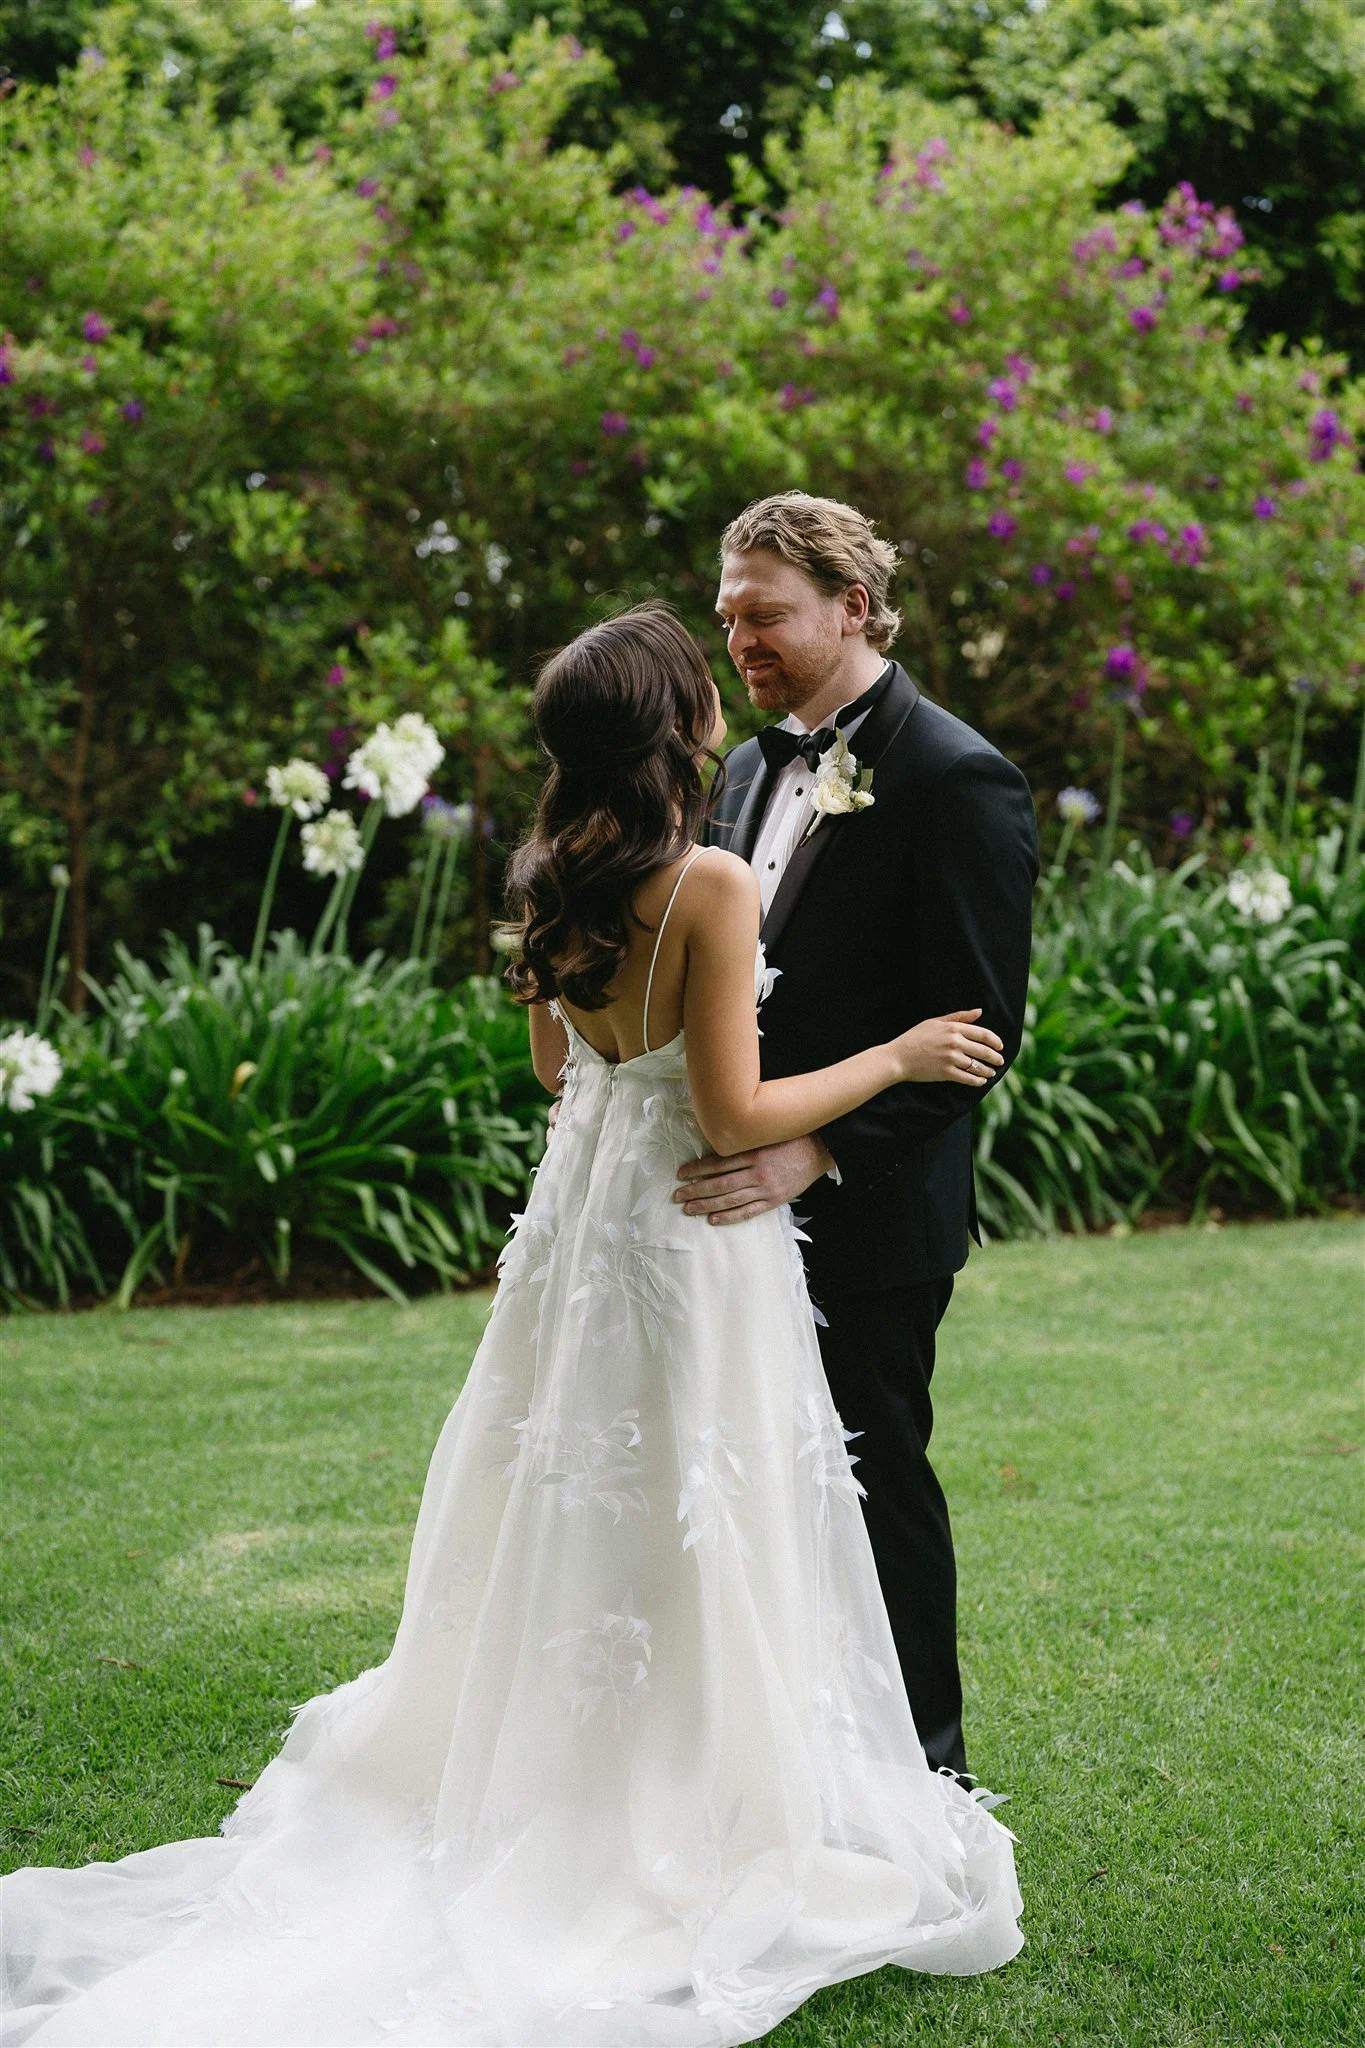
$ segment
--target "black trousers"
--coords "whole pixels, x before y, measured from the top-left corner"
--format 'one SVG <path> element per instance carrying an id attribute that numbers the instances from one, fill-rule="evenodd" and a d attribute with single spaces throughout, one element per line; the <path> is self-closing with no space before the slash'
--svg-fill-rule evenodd
<path id="1" fill-rule="evenodd" d="M 859 1460 L 854 1471 L 865 1487 L 864 1516 L 915 1723 L 930 1767 L 966 1772 L 962 1722 L 962 1695 L 956 1641 L 956 1570 L 947 1504 L 927 1455 L 933 1420 L 929 1389 L 935 1358 L 935 1332 L 952 1296 L 952 1275 L 884 1292 L 844 1296 L 828 1289 L 815 1294 L 829 1325 L 818 1330 L 821 1354 L 843 1428 L 863 1433 L 848 1449 Z"/>

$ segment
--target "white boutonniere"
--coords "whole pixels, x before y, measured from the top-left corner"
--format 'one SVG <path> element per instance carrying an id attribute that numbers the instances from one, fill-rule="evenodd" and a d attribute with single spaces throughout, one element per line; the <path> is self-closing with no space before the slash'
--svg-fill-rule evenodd
<path id="1" fill-rule="evenodd" d="M 818 815 L 842 815 L 871 807 L 874 802 L 871 785 L 874 771 L 870 768 L 859 771 L 858 762 L 842 733 L 837 733 L 833 747 L 823 756 L 812 787 L 810 802 Z"/>

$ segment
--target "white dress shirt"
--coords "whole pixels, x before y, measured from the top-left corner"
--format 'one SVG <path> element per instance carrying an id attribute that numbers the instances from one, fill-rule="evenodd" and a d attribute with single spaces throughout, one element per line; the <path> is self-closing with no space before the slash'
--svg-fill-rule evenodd
<path id="1" fill-rule="evenodd" d="M 770 793 L 750 860 L 760 882 L 762 912 L 765 917 L 793 852 L 811 820 L 810 795 L 814 777 L 806 762 L 799 756 L 780 769 Z M 815 730 L 793 713 L 781 722 L 784 729 L 797 733 Z M 865 710 L 845 721 L 840 730 L 848 741 L 866 716 Z M 836 1163 L 824 1175 L 840 1186 L 843 1178 Z M 840 706 L 821 724 L 832 724 L 844 706 Z"/>
<path id="2" fill-rule="evenodd" d="M 812 817 L 810 798 L 814 777 L 806 762 L 798 756 L 779 770 L 769 796 L 750 860 L 760 884 L 762 914 L 766 916 L 791 856 Z M 782 729 L 797 733 L 815 730 L 793 713 L 782 722 Z M 862 711 L 846 721 L 840 729 L 849 742 L 866 713 Z M 832 725 L 842 706 L 820 723 Z"/>

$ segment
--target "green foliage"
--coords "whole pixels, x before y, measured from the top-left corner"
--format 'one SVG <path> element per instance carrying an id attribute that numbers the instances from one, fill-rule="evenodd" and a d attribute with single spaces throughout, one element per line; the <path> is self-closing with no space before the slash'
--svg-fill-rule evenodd
<path id="1" fill-rule="evenodd" d="M 1360 1078 L 1365 1068 L 1365 886 L 1359 863 L 1344 867 L 1338 833 L 1291 867 L 1292 905 L 1280 921 L 1246 921 L 1199 855 L 1168 872 L 1136 856 L 1092 877 L 1086 888 L 1047 886 L 1037 923 L 1027 1024 L 1020 1057 L 980 1106 L 977 1161 L 981 1215 L 988 1229 L 1005 1236 L 1130 1224 L 1150 1209 L 1275 1208 L 1287 1215 L 1323 1207 L 1328 1196 L 1363 1192 Z"/>
<path id="2" fill-rule="evenodd" d="M 506 1220 L 489 1208 L 488 1193 L 519 1191 L 544 1129 L 523 1078 L 525 1025 L 494 985 L 480 979 L 448 992 L 433 987 L 425 963 L 308 955 L 292 933 L 280 933 L 257 971 L 204 930 L 194 951 L 172 941 L 160 966 L 138 961 L 120 947 L 116 974 L 96 990 L 97 1015 L 67 1020 L 58 1038 L 67 1069 L 57 1090 L 25 1112 L 0 1111 L 0 1143 L 9 1155 L 0 1182 L 0 1288 L 9 1302 L 66 1301 L 75 1289 L 131 1301 L 146 1278 L 195 1277 L 204 1257 L 262 1261 L 282 1285 L 299 1256 L 326 1246 L 373 1283 L 401 1300 L 403 1281 L 451 1285 L 488 1267 Z"/>
<path id="3" fill-rule="evenodd" d="M 1226 826 L 1258 748 L 1303 755 L 1302 806 L 1320 819 L 1348 790 L 1323 770 L 1359 685 L 1362 392 L 1331 355 L 1239 350 L 1242 287 L 1225 289 L 1234 224 L 1178 194 L 1160 213 L 1105 209 L 1131 145 L 1083 109 L 1045 113 L 1029 137 L 864 80 L 844 85 L 743 179 L 738 211 L 724 213 L 695 191 L 618 190 L 623 160 L 560 141 L 573 107 L 604 80 L 604 63 L 542 25 L 495 51 L 488 22 L 447 0 L 420 0 L 388 29 L 347 0 L 297 17 L 237 0 L 225 13 L 107 11 L 101 48 L 51 89 L 23 87 L 0 106 L 10 234 L 0 258 L 7 463 L 0 488 L 10 607 L 0 622 L 0 816 L 25 879 L 58 855 L 72 868 L 70 997 L 116 927 L 135 942 L 145 886 L 287 742 L 338 765 L 349 727 L 384 706 L 432 710 L 452 752 L 443 793 L 477 806 L 463 964 L 481 967 L 500 854 L 521 826 L 530 764 L 523 685 L 535 658 L 618 599 L 657 589 L 710 633 L 716 535 L 748 497 L 795 483 L 854 499 L 903 547 L 906 626 L 897 650 L 933 693 L 1020 759 L 1044 802 L 1061 783 L 1096 779 L 1112 753 L 1111 653 L 1129 646 L 1138 665 L 1124 719 L 1126 822 L 1155 823 L 1176 806 Z M 1299 737 L 1291 682 L 1319 684 Z M 181 39 L 169 78 L 158 38 L 173 17 Z M 732 730 L 753 722 L 736 692 Z"/>

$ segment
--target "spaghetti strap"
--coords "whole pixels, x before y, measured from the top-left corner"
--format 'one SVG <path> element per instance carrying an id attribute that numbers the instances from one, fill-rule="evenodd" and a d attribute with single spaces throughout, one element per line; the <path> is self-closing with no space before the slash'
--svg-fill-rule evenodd
<path id="1" fill-rule="evenodd" d="M 661 942 L 667 921 L 683 879 L 698 855 L 708 849 L 698 845 L 688 857 L 673 886 L 657 932 L 647 980 L 642 1021 L 642 1031 L 645 1052 L 649 1053 L 648 1019 L 650 995 Z"/>

